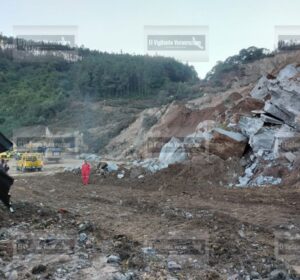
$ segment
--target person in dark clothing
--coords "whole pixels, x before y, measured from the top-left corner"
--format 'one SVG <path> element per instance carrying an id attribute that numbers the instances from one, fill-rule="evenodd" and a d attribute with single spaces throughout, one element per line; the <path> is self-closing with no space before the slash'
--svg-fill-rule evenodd
<path id="1" fill-rule="evenodd" d="M 5 173 L 8 173 L 9 169 L 10 169 L 8 163 L 8 161 L 5 161 L 4 165 L 4 169 Z"/>
<path id="2" fill-rule="evenodd" d="M 2 201 L 5 206 L 11 211 L 9 212 L 14 212 L 10 199 L 11 196 L 9 191 L 14 181 L 14 179 L 7 174 L 3 169 L 0 169 L 0 201 Z"/>
<path id="3" fill-rule="evenodd" d="M 6 173 L 8 172 L 9 168 L 7 161 L 6 161 L 3 159 L 1 159 L 0 168 L 1 169 Z"/>
<path id="4" fill-rule="evenodd" d="M 0 169 L 4 171 L 4 161 L 5 163 L 4 159 L 1 159 L 0 165 Z"/>

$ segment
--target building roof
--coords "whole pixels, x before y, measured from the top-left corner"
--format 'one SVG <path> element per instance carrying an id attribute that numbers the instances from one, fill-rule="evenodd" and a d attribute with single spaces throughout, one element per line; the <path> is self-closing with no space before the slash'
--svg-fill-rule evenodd
<path id="1" fill-rule="evenodd" d="M 47 137 L 51 135 L 51 133 L 47 126 L 39 125 L 35 126 L 32 126 L 22 127 L 14 130 L 13 133 L 13 139 L 22 138 L 32 138 L 39 137 L 37 138 Z"/>

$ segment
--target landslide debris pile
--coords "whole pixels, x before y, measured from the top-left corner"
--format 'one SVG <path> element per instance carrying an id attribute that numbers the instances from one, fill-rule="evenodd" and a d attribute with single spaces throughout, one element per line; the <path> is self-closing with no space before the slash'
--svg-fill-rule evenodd
<path id="1" fill-rule="evenodd" d="M 248 184 L 252 185 L 273 184 L 280 184 L 283 176 L 296 169 L 298 165 L 297 160 L 300 154 L 299 136 L 300 122 L 300 66 L 292 63 L 281 70 L 276 77 L 271 75 L 261 77 L 254 89 L 250 93 L 252 97 L 264 102 L 264 106 L 262 110 L 258 111 L 252 111 L 253 115 L 250 117 L 245 116 L 240 119 L 238 126 L 242 133 L 249 139 L 248 143 L 252 149 L 252 153 L 250 157 L 250 161 L 245 171 L 245 175 L 240 178 L 240 185 L 244 186 Z"/>
<path id="2" fill-rule="evenodd" d="M 132 163 L 136 167 L 141 167 L 153 173 L 177 163 L 188 163 L 203 153 L 217 156 L 224 161 L 225 166 L 228 159 L 236 159 L 245 170 L 238 180 L 234 178 L 230 185 L 235 185 L 240 187 L 266 185 L 277 185 L 286 182 L 291 182 L 297 178 L 298 162 L 300 143 L 299 133 L 300 107 L 300 67 L 296 64 L 290 64 L 278 70 L 277 75 L 271 74 L 262 76 L 256 84 L 229 90 L 210 97 L 205 96 L 199 99 L 190 101 L 186 104 L 173 103 L 167 106 L 141 113 L 137 120 L 110 143 L 108 147 L 123 158 L 131 159 L 140 158 Z M 143 128 L 144 118 L 150 115 L 156 118 L 156 122 L 148 129 Z M 118 145 L 122 146 L 123 153 L 119 152 Z"/>

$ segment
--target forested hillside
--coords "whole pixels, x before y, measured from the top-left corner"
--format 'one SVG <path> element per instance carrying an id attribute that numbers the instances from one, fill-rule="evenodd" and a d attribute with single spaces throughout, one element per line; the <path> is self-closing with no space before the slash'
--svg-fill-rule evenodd
<path id="1" fill-rule="evenodd" d="M 197 80 L 197 74 L 193 68 L 170 58 L 123 54 L 112 54 L 94 51 L 84 48 L 65 48 L 65 51 L 75 51 L 81 59 L 74 62 L 56 56 L 46 57 L 39 55 L 35 56 L 30 59 L 23 60 L 16 57 L 16 52 L 24 50 L 24 45 L 11 38 L 0 36 L 0 94 L 1 98 L 0 107 L 0 130 L 10 134 L 13 128 L 26 125 L 41 124 L 48 124 L 57 114 L 65 109 L 73 101 L 86 101 L 93 102 L 110 99 L 124 99 L 163 98 L 168 95 L 185 94 L 186 84 L 194 84 Z M 34 49 L 37 53 L 48 47 L 46 43 Z M 48 46 L 52 49 L 59 46 Z"/>

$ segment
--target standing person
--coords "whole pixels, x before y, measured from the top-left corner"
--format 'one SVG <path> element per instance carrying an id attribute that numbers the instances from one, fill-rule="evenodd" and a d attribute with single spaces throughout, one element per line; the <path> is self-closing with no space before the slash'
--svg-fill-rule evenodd
<path id="1" fill-rule="evenodd" d="M 8 173 L 9 168 L 10 170 L 7 159 L 6 161 L 4 161 L 3 165 L 3 169 L 5 173 Z"/>
<path id="2" fill-rule="evenodd" d="M 90 174 L 91 168 L 90 164 L 85 160 L 84 161 L 83 165 L 82 163 L 81 171 L 82 177 L 82 181 L 84 185 L 88 185 L 89 181 Z"/>
<path id="3" fill-rule="evenodd" d="M 5 171 L 5 160 L 3 159 L 1 159 L 0 165 L 0 169 L 4 171 Z"/>
<path id="4" fill-rule="evenodd" d="M 0 169 L 0 201 L 2 201 L 7 208 L 13 213 L 14 211 L 10 199 L 11 196 L 9 192 L 12 185 L 14 181 L 14 179 L 8 175 L 5 171 L 5 167 L 3 167 L 3 163 L 1 160 L 0 164 L 1 168 Z"/>

